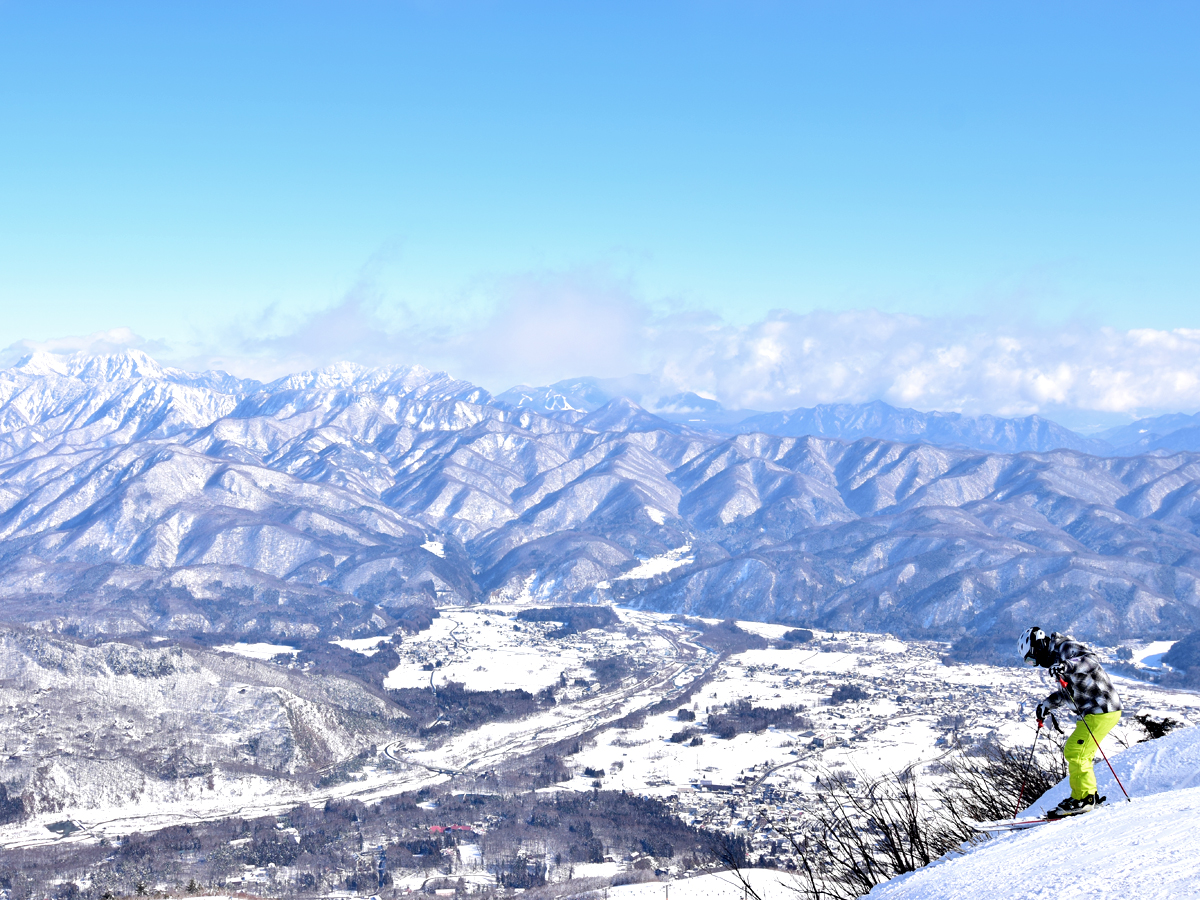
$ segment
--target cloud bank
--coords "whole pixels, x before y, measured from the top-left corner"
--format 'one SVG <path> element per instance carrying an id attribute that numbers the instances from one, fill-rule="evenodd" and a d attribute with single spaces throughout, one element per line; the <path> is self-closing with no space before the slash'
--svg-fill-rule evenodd
<path id="1" fill-rule="evenodd" d="M 488 302 L 434 312 L 387 304 L 370 285 L 359 285 L 337 304 L 307 317 L 288 317 L 273 309 L 180 348 L 149 342 L 126 329 L 38 344 L 24 341 L 5 350 L 5 358 L 37 347 L 59 353 L 138 346 L 167 362 L 191 369 L 216 368 L 264 380 L 346 359 L 368 365 L 423 364 L 499 391 L 518 383 L 537 385 L 580 375 L 615 377 L 637 372 L 651 374 L 664 394 L 690 390 L 716 399 L 729 408 L 772 410 L 827 403 L 881 399 L 898 406 L 1012 416 L 1036 413 L 1080 424 L 1083 412 L 1113 418 L 1200 410 L 1200 330 L 1117 330 L 1078 322 L 1046 327 L 986 317 L 924 317 L 871 310 L 772 313 L 759 321 L 737 325 L 708 312 L 656 307 L 639 297 L 632 284 L 598 274 L 573 272 L 510 279 L 489 287 Z"/>
<path id="2" fill-rule="evenodd" d="M 677 350 L 657 357 L 662 371 L 672 379 L 748 408 L 776 409 L 830 402 L 882 399 L 897 406 L 1013 416 L 1038 413 L 1057 415 L 1069 410 L 1136 415 L 1164 411 L 1192 411 L 1200 407 L 1200 330 L 1118 330 L 1073 324 L 1053 328 L 1017 327 L 986 319 L 928 318 L 868 311 L 796 313 L 781 312 L 745 327 L 724 325 L 670 336 Z"/>

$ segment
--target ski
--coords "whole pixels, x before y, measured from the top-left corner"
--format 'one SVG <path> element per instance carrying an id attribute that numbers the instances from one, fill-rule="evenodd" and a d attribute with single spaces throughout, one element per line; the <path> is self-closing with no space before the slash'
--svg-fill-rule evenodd
<path id="1" fill-rule="evenodd" d="M 982 822 L 970 821 L 971 826 L 981 832 L 1012 830 L 1018 830 L 1050 822 L 1063 821 L 1089 813 L 1079 813 L 1072 815 L 1054 815 L 1054 810 L 1041 817 L 1017 818 Z M 1106 801 L 1106 797 L 1100 797 L 1094 807 L 1088 812 L 1093 812 L 1101 807 Z"/>
<path id="2" fill-rule="evenodd" d="M 1026 828 L 1061 820 L 1047 817 L 1039 818 L 1011 819 L 982 822 L 971 822 L 971 827 L 980 832 L 1019 830 Z"/>

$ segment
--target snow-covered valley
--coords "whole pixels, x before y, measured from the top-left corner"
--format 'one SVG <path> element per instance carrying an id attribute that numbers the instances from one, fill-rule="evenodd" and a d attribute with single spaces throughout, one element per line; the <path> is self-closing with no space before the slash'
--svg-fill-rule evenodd
<path id="1" fill-rule="evenodd" d="M 875 634 L 816 632 L 801 644 L 787 641 L 788 627 L 741 621 L 731 630 L 717 622 L 621 609 L 612 625 L 570 633 L 559 621 L 523 618 L 533 607 L 446 607 L 424 632 L 338 641 L 347 653 L 379 663 L 382 692 L 351 677 L 307 673 L 305 650 L 274 654 L 253 646 L 201 650 L 176 646 L 76 645 L 36 635 L 9 633 L 4 646 L 5 734 L 28 736 L 7 747 L 0 779 L 31 800 L 24 820 L 0 826 L 0 846 L 12 848 L 87 846 L 173 826 L 288 814 L 292 809 L 336 802 L 375 802 L 402 794 L 514 790 L 516 772 L 552 753 L 566 764 L 541 791 L 586 797 L 598 789 L 654 798 L 685 826 L 742 837 L 755 855 L 787 861 L 774 830 L 781 822 L 801 826 L 831 772 L 865 780 L 910 768 L 934 775 L 945 756 L 991 739 L 1022 746 L 1032 733 L 1031 708 L 1049 687 L 1035 671 L 944 663 L 945 646 Z M 406 691 L 452 690 L 457 683 L 469 691 L 520 690 L 542 699 L 522 715 L 446 731 L 414 731 L 404 707 Z M 1114 759 L 1145 735 L 1134 716 L 1145 713 L 1186 723 L 1200 718 L 1200 696 L 1122 678 L 1127 716 L 1107 742 Z M 798 709 L 785 724 L 715 734 L 714 722 L 736 709 Z M 481 886 L 495 883 L 495 861 L 451 866 Z M 557 864 L 546 856 L 547 878 L 552 884 L 590 871 L 578 861 Z M 638 861 L 612 848 L 612 863 L 586 864 L 615 876 Z M 861 689 L 860 699 L 830 699 L 847 684 Z M 622 665 L 598 678 L 610 660 Z M 1148 643 L 1133 652 L 1162 651 Z"/>

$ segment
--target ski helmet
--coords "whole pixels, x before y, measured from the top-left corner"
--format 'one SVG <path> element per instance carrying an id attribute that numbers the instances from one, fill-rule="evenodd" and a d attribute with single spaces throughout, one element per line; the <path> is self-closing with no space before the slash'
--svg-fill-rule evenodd
<path id="1" fill-rule="evenodd" d="M 1045 632 L 1036 625 L 1024 631 L 1018 641 L 1018 653 L 1026 665 L 1033 666 L 1037 665 L 1036 654 L 1036 648 L 1047 640 Z"/>

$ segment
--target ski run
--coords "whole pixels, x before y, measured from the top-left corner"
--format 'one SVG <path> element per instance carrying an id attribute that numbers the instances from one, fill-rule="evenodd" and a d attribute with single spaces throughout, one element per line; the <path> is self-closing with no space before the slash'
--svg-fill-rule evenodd
<path id="1" fill-rule="evenodd" d="M 1192 727 L 1140 744 L 1109 758 L 1133 799 L 1127 803 L 1102 760 L 1097 759 L 1096 770 L 1100 793 L 1108 795 L 1108 802 L 1094 812 L 1023 830 L 1004 833 L 975 844 L 919 870 L 880 885 L 868 895 L 873 900 L 928 900 L 993 897 L 1009 900 L 1107 898 L 1146 900 L 1200 897 L 1200 728 Z M 1040 817 L 1069 792 L 1065 780 L 1017 817 Z"/>

